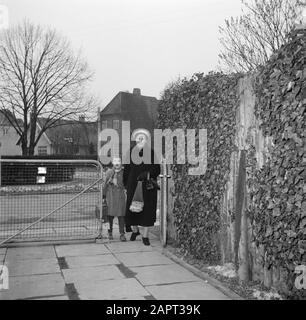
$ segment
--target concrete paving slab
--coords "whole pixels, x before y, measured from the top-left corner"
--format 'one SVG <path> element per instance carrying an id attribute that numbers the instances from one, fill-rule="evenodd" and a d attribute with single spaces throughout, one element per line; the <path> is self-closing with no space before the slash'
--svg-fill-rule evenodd
<path id="1" fill-rule="evenodd" d="M 69 300 L 68 296 L 55 296 L 53 297 L 45 297 L 37 299 L 30 299 L 33 300 Z"/>
<path id="2" fill-rule="evenodd" d="M 157 237 L 154 235 L 150 234 L 149 237 L 150 242 L 152 246 L 159 245 L 157 246 L 161 246 L 161 243 L 159 237 Z"/>
<path id="3" fill-rule="evenodd" d="M 158 300 L 231 300 L 227 296 L 215 288 L 208 284 L 203 281 L 196 282 L 192 282 L 175 284 L 152 286 L 147 286 L 146 289 Z"/>
<path id="4" fill-rule="evenodd" d="M 33 275 L 48 274 L 55 273 L 59 273 L 60 269 L 56 258 L 46 259 L 21 260 L 15 260 L 11 258 L 8 261 L 6 258 L 5 263 L 9 270 L 9 274 L 10 276 Z"/>
<path id="5" fill-rule="evenodd" d="M 90 233 L 90 231 L 84 226 L 80 226 L 72 227 L 74 226 L 71 226 L 67 227 L 53 227 L 53 230 L 56 235 L 62 235 L 67 236 L 71 235 L 84 234 Z M 96 227 L 95 230 L 97 230 Z"/>
<path id="6" fill-rule="evenodd" d="M 136 277 L 142 284 L 146 286 L 151 285 L 164 284 L 186 282 L 197 281 L 201 280 L 195 276 L 189 271 L 178 265 L 174 264 L 168 264 L 170 265 L 156 266 L 151 266 L 131 268 L 131 270 L 137 274 Z"/>
<path id="7" fill-rule="evenodd" d="M 23 260 L 43 259 L 56 258 L 55 252 L 53 246 L 38 246 L 36 247 L 24 247 L 8 248 L 7 255 L 7 259 L 12 261 Z"/>
<path id="8" fill-rule="evenodd" d="M 61 274 L 38 275 L 11 277 L 10 275 L 9 282 L 9 290 L 0 291 L 0 300 L 11 300 L 42 297 L 49 296 L 61 296 L 65 295 L 65 284 Z"/>
<path id="9" fill-rule="evenodd" d="M 162 250 L 164 248 L 162 248 L 159 240 L 152 240 L 150 239 L 151 248 L 152 246 L 154 249 L 158 249 Z"/>
<path id="10" fill-rule="evenodd" d="M 71 269 L 64 269 L 62 270 L 64 277 L 66 283 L 74 283 L 82 281 L 87 282 L 93 282 L 103 280 L 117 279 L 121 279 L 125 278 L 124 276 L 116 266 L 112 265 L 108 266 L 103 266 L 87 267 Z"/>
<path id="11" fill-rule="evenodd" d="M 144 252 L 122 253 L 116 253 L 115 256 L 118 260 L 122 262 L 125 266 L 131 267 L 142 266 L 156 265 L 169 264 L 173 264 L 174 262 L 160 253 L 152 251 L 153 252 Z"/>
<path id="12" fill-rule="evenodd" d="M 5 257 L 5 255 L 4 254 L 0 254 L 0 264 L 3 264 Z"/>
<path id="13" fill-rule="evenodd" d="M 129 241 L 125 243 L 119 242 L 114 242 L 107 244 L 105 244 L 106 246 L 111 252 L 115 253 L 119 253 L 138 252 L 142 252 L 153 251 L 153 248 L 150 246 L 146 246 L 140 241 L 135 241 L 133 242 Z M 129 239 L 129 238 L 130 237 L 126 238 Z"/>
<path id="14" fill-rule="evenodd" d="M 5 254 L 7 249 L 5 248 L 0 248 L 0 254 L 3 255 Z"/>
<path id="15" fill-rule="evenodd" d="M 89 256 L 71 257 L 66 257 L 66 261 L 70 269 L 75 268 L 87 267 L 94 266 L 113 265 L 121 263 L 111 254 L 104 254 L 102 255 Z"/>
<path id="16" fill-rule="evenodd" d="M 49 300 L 68 299 L 64 284 L 73 283 L 81 299 L 134 299 L 139 300 L 148 297 L 160 299 L 228 299 L 224 294 L 202 280 L 191 272 L 159 252 L 160 246 L 155 240 L 151 240 L 152 246 L 147 247 L 139 240 L 134 242 L 114 242 L 107 244 L 97 244 L 93 243 L 87 244 L 59 245 L 55 248 L 51 246 L 8 248 L 5 263 L 9 267 L 10 279 L 10 290 L 0 292 L 0 299 L 32 299 Z M 64 257 L 69 269 L 62 269 L 64 277 L 62 277 L 56 255 Z M 126 267 L 136 274 L 136 280 L 133 276 Z M 0 258 L 5 254 L 0 254 Z"/>
<path id="17" fill-rule="evenodd" d="M 59 257 L 80 256 L 100 255 L 101 254 L 108 254 L 111 252 L 102 244 L 98 244 L 93 243 L 89 244 L 83 244 L 63 245 L 59 245 L 55 246 L 55 249 Z"/>
<path id="18" fill-rule="evenodd" d="M 75 283 L 75 287 L 79 295 L 80 299 L 96 299 L 103 300 L 126 299 L 133 298 L 136 296 L 144 297 L 149 295 L 148 291 L 145 290 L 136 279 L 127 279 L 98 281 L 94 283 L 86 283 L 82 282 L 78 283 Z"/>
<path id="19" fill-rule="evenodd" d="M 151 244 L 152 242 L 153 241 L 159 241 L 159 236 L 156 235 L 152 233 L 149 233 L 149 237 Z"/>
<path id="20" fill-rule="evenodd" d="M 146 300 L 145 297 L 141 296 L 131 296 L 127 297 L 121 298 L 121 300 Z"/>

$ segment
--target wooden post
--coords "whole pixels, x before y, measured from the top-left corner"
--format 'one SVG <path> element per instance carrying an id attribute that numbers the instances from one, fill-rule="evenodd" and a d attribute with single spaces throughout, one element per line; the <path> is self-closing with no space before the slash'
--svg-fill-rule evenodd
<path id="1" fill-rule="evenodd" d="M 160 222 L 160 239 L 163 246 L 165 247 L 167 243 L 167 211 L 168 207 L 167 203 L 168 199 L 168 180 L 169 176 L 167 170 L 167 164 L 165 159 L 162 159 L 162 172 L 160 176 L 161 180 L 161 186 L 160 195 L 161 201 Z"/>
<path id="2" fill-rule="evenodd" d="M 97 141 L 97 160 L 100 161 L 99 154 L 100 143 L 99 139 L 99 135 L 101 127 L 100 111 L 100 107 L 98 107 L 97 112 L 97 136 L 98 134 Z"/>
<path id="3" fill-rule="evenodd" d="M 245 182 L 244 191 L 244 196 L 242 209 L 241 218 L 241 233 L 240 244 L 239 253 L 240 251 L 239 267 L 238 272 L 240 280 L 245 281 L 249 281 L 249 260 L 248 239 L 248 223 L 246 207 L 246 184 Z"/>

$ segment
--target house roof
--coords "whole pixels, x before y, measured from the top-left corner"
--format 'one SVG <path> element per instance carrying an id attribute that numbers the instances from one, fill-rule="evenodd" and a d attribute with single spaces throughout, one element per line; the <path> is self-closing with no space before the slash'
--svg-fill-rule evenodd
<path id="1" fill-rule="evenodd" d="M 0 126 L 6 126 L 10 125 L 10 124 L 7 118 L 6 117 L 2 112 L 1 110 L 0 113 Z"/>
<path id="2" fill-rule="evenodd" d="M 101 112 L 101 114 L 106 115 L 110 114 L 108 115 L 114 114 L 121 113 L 121 94 L 124 92 L 119 92 L 105 107 Z"/>
<path id="3" fill-rule="evenodd" d="M 157 118 L 158 100 L 154 97 L 146 96 L 132 93 L 124 92 L 119 92 L 101 112 L 100 114 L 103 120 L 103 116 L 120 115 L 123 120 L 131 120 L 131 128 L 137 128 L 142 127 L 152 129 Z"/>
<path id="4" fill-rule="evenodd" d="M 9 120 L 8 121 L 8 117 L 12 119 L 14 118 L 14 116 L 11 111 L 5 109 L 3 110 L 4 109 L 0 110 L 0 126 L 11 126 L 11 124 Z M 23 123 L 22 119 L 17 119 L 17 123 L 18 123 L 20 127 L 21 125 L 22 127 Z"/>
<path id="5" fill-rule="evenodd" d="M 75 142 L 79 145 L 83 145 L 87 146 L 91 143 L 96 145 L 97 141 L 97 123 L 95 122 L 74 121 L 70 120 L 58 120 L 57 126 L 47 129 L 44 133 L 45 138 L 52 144 L 59 144 L 67 142 L 66 138 L 74 138 Z M 12 113 L 8 110 L 0 110 L 0 126 L 12 126 L 7 118 L 8 117 L 14 117 Z M 47 120 L 46 118 L 39 118 L 37 123 L 39 131 Z M 24 122 L 20 119 L 16 119 L 21 127 Z M 17 145 L 20 141 L 20 138 L 17 143 Z"/>
<path id="6" fill-rule="evenodd" d="M 45 132 L 48 137 L 51 141 L 52 144 L 60 144 L 67 143 L 67 139 L 73 138 L 75 142 L 79 145 L 88 145 L 91 143 L 95 145 L 97 142 L 97 122 L 89 122 L 66 120 L 58 120 L 56 126 L 47 129 Z M 39 121 L 43 127 L 45 121 L 48 120 L 44 118 L 40 118 Z"/>

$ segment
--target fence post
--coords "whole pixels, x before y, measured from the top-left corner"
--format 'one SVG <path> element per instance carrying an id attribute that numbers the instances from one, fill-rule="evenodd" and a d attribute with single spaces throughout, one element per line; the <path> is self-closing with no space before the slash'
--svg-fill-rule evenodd
<path id="1" fill-rule="evenodd" d="M 99 190 L 100 188 L 100 199 L 99 203 L 100 207 L 99 209 L 100 214 L 99 221 L 99 230 L 98 239 L 102 239 L 103 237 L 103 203 L 103 169 L 102 164 L 100 170 L 100 175 L 102 179 L 100 185 Z"/>
<path id="2" fill-rule="evenodd" d="M 100 160 L 99 157 L 99 150 L 100 146 L 99 135 L 101 128 L 101 122 L 100 111 L 100 107 L 98 107 L 97 112 L 97 136 L 98 134 L 97 139 L 97 158 L 98 162 Z"/>
<path id="3" fill-rule="evenodd" d="M 100 176 L 102 179 L 99 188 L 100 197 L 99 206 L 99 214 L 100 212 L 99 219 L 99 226 L 98 239 L 102 239 L 103 237 L 103 192 L 103 167 L 101 163 L 100 172 Z M 97 110 L 97 136 L 98 134 L 97 141 L 97 159 L 100 163 L 99 152 L 100 145 L 99 136 L 100 130 L 101 128 L 100 107 L 98 107 Z"/>

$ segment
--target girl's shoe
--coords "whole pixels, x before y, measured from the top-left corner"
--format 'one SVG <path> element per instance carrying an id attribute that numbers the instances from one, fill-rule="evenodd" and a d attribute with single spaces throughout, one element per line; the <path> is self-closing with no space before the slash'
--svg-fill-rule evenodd
<path id="1" fill-rule="evenodd" d="M 150 244 L 149 238 L 145 237 L 143 237 L 142 240 L 144 245 L 149 246 Z"/>
<path id="2" fill-rule="evenodd" d="M 124 242 L 128 241 L 127 240 L 124 234 L 122 233 L 120 236 L 120 241 Z"/>
<path id="3" fill-rule="evenodd" d="M 130 239 L 130 241 L 135 241 L 137 236 L 141 234 L 140 233 L 139 231 L 135 232 L 132 232 Z"/>
<path id="4" fill-rule="evenodd" d="M 109 240 L 113 240 L 113 236 L 111 231 L 109 229 L 108 232 L 108 238 Z"/>

